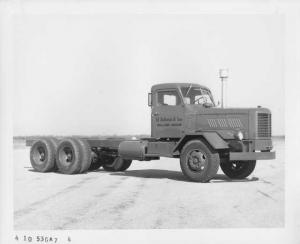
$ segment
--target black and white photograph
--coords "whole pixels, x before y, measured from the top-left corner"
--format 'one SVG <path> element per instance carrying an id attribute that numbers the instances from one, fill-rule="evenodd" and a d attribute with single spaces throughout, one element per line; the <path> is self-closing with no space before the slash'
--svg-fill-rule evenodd
<path id="1" fill-rule="evenodd" d="M 298 2 L 270 1 L 141 1 L 46 1 L 5 1 L 1 3 L 1 67 L 1 212 L 1 243 L 183 243 L 300 243 L 299 176 L 298 154 L 299 148 L 299 50 L 300 8 Z"/>

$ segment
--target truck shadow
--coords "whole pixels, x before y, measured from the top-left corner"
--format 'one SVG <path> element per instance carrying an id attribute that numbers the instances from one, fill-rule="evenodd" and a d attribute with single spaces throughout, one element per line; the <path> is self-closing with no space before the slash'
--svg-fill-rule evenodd
<path id="1" fill-rule="evenodd" d="M 130 170 L 122 172 L 109 172 L 102 169 L 98 169 L 93 171 L 92 172 L 97 172 L 102 173 L 119 176 L 143 178 L 160 179 L 167 179 L 179 181 L 192 182 L 185 178 L 185 177 L 182 173 L 182 172 L 166 170 L 154 169 L 134 170 Z M 248 178 L 242 179 L 231 179 L 225 175 L 223 174 L 218 174 L 209 182 L 213 183 L 244 182 L 248 182 L 257 181 L 260 179 L 257 177 Z M 54 173 L 63 174 L 59 172 L 58 171 L 46 172 L 39 172 L 32 168 L 31 168 L 27 170 L 29 171 L 42 174 L 49 173 Z M 87 172 L 81 174 L 86 174 L 90 173 L 91 171 Z M 75 174 L 71 175 L 69 176 L 75 176 L 73 175 Z"/>
<path id="2" fill-rule="evenodd" d="M 221 174 L 217 174 L 212 180 L 213 183 L 217 183 L 232 182 L 247 182 L 258 181 L 259 179 L 258 177 L 254 177 L 242 179 L 232 179 L 228 177 L 225 175 Z"/>
<path id="3" fill-rule="evenodd" d="M 167 179 L 179 181 L 187 181 L 187 180 L 181 172 L 167 170 L 151 169 L 145 169 L 143 170 L 129 170 L 122 172 L 114 172 L 109 174 L 113 175 L 122 176 L 135 177 L 142 178 L 161 179 Z"/>
<path id="4" fill-rule="evenodd" d="M 152 169 L 145 169 L 143 170 L 130 170 L 122 172 L 110 172 L 110 175 L 134 177 L 142 178 L 161 179 L 168 179 L 172 180 L 190 182 L 181 172 L 175 171 L 166 170 Z M 235 182 L 246 182 L 257 181 L 260 179 L 256 177 L 234 180 L 229 178 L 225 175 L 221 174 L 217 174 L 211 181 L 213 183 Z M 99 170 L 100 173 L 100 171 L 104 172 L 106 171 Z"/>
<path id="5" fill-rule="evenodd" d="M 36 173 L 43 174 L 58 173 L 54 171 L 46 172 L 40 172 L 34 169 L 34 168 L 26 167 L 29 168 L 28 171 Z M 24 168 L 26 168 L 25 166 Z"/>

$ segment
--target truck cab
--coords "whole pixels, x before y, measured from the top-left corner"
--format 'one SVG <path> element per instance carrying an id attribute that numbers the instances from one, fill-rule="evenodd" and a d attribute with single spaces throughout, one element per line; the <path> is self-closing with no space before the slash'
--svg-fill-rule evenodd
<path id="1" fill-rule="evenodd" d="M 232 177 L 243 177 L 253 171 L 257 160 L 274 159 L 275 154 L 272 143 L 271 112 L 269 109 L 260 107 L 254 108 L 217 108 L 211 92 L 207 87 L 198 84 L 190 83 L 166 83 L 153 86 L 149 95 L 149 106 L 151 106 L 151 137 L 161 141 L 176 141 L 173 157 L 177 151 L 181 158 L 186 145 L 191 141 L 198 141 L 202 143 L 212 151 L 218 154 L 221 167 L 226 174 Z M 235 173 L 231 168 L 236 167 Z M 197 157 L 191 159 L 197 161 Z M 242 170 L 243 167 L 248 170 Z M 240 170 L 240 174 L 236 172 Z"/>

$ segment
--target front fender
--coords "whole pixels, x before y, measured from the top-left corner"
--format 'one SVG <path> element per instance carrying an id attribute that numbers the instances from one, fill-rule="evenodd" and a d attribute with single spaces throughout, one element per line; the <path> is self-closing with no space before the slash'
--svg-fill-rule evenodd
<path id="1" fill-rule="evenodd" d="M 189 134 L 188 134 L 182 137 L 175 146 L 173 150 L 173 154 L 174 153 L 179 150 L 180 151 L 187 141 L 198 138 L 202 138 L 207 141 L 208 144 L 213 148 L 217 150 L 222 149 L 227 149 L 229 148 L 227 142 L 223 140 L 219 134 L 215 132 L 199 132 L 201 133 Z"/>
<path id="2" fill-rule="evenodd" d="M 204 131 L 203 136 L 211 146 L 215 149 L 227 149 L 229 148 L 227 142 L 222 139 L 216 132 L 205 132 Z"/>

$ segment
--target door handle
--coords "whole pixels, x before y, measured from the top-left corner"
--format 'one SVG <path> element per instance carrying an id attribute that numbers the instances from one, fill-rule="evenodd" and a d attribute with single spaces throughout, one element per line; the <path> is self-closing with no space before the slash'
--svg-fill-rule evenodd
<path id="1" fill-rule="evenodd" d="M 159 114 L 160 113 L 156 112 L 152 114 L 155 116 L 158 116 Z"/>

